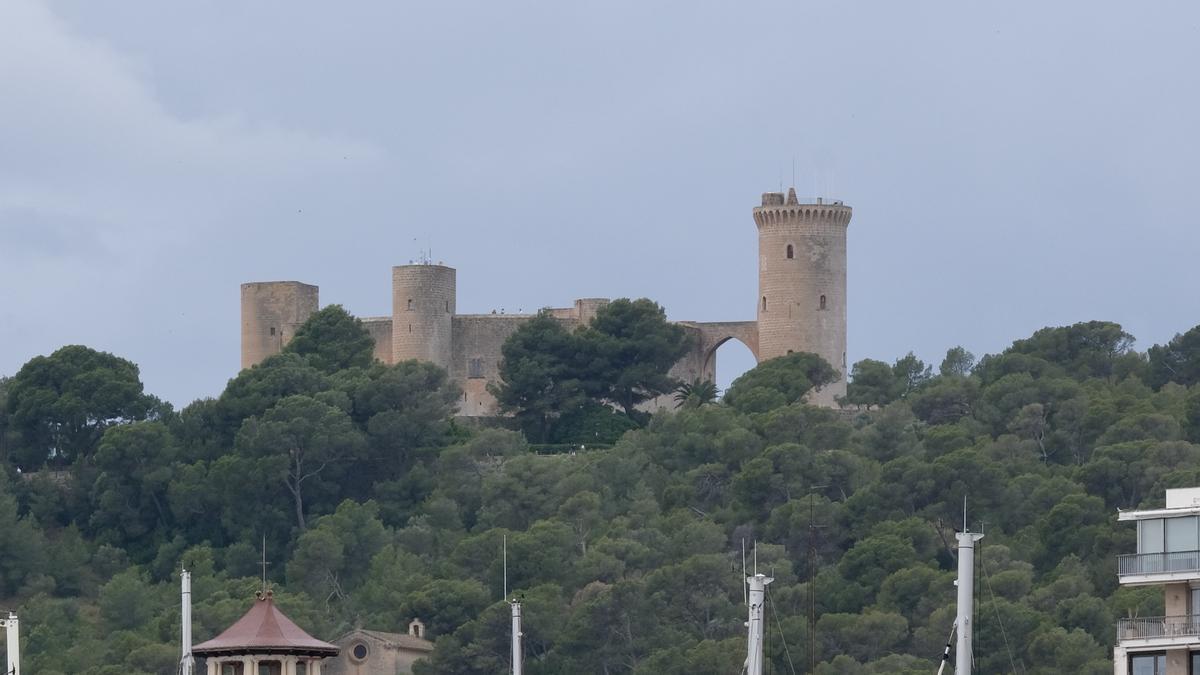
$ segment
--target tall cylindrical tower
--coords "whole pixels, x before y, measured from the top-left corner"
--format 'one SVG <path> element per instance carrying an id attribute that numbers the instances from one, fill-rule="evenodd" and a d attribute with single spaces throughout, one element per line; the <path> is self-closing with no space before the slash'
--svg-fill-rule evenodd
<path id="1" fill-rule="evenodd" d="M 245 283 L 241 285 L 241 368 L 248 368 L 281 351 L 294 334 L 297 328 L 318 310 L 319 287 L 294 281 Z"/>
<path id="2" fill-rule="evenodd" d="M 431 362 L 449 370 L 452 350 L 452 318 L 456 310 L 456 270 L 442 265 L 424 264 L 413 264 L 393 267 L 393 308 L 392 349 L 393 363 L 413 359 Z"/>
<path id="3" fill-rule="evenodd" d="M 800 351 L 815 353 L 827 360 L 841 375 L 840 379 L 810 396 L 811 403 L 828 406 L 836 405 L 835 397 L 844 396 L 846 391 L 846 306 L 847 272 L 846 233 L 853 210 L 837 201 L 826 204 L 820 198 L 801 204 L 792 188 L 785 197 L 783 193 L 763 193 L 761 206 L 754 209 L 753 214 L 759 233 L 759 292 L 757 317 L 760 361 Z"/>

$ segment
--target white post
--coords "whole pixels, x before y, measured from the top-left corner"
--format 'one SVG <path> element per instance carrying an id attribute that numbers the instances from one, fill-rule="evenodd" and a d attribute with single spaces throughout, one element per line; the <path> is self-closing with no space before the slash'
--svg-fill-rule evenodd
<path id="1" fill-rule="evenodd" d="M 10 612 L 7 620 L 0 621 L 6 629 L 7 644 L 6 665 L 6 675 L 20 675 L 20 660 L 19 653 L 20 649 L 19 638 L 19 620 L 15 613 Z"/>
<path id="2" fill-rule="evenodd" d="M 756 574 L 745 579 L 749 588 L 748 599 L 748 619 L 747 623 L 748 631 L 747 656 L 745 663 L 745 675 L 762 675 L 764 666 L 764 609 L 766 586 L 773 582 L 773 578 L 760 574 Z"/>
<path id="3" fill-rule="evenodd" d="M 511 645 L 512 675 L 523 675 L 523 653 L 522 644 L 523 640 L 522 625 L 522 616 L 521 603 L 515 599 L 510 602 L 511 607 L 512 629 Z"/>
<path id="4" fill-rule="evenodd" d="M 193 675 L 194 661 L 192 654 L 192 627 L 191 604 L 191 578 L 190 573 L 185 568 L 181 573 L 181 648 L 180 675 Z"/>
<path id="5" fill-rule="evenodd" d="M 956 658 L 954 675 L 970 675 L 972 666 L 972 646 L 973 628 L 972 621 L 974 600 L 973 596 L 974 584 L 974 545 L 985 535 L 965 531 L 956 534 L 958 555 L 957 606 L 956 627 L 957 631 Z"/>

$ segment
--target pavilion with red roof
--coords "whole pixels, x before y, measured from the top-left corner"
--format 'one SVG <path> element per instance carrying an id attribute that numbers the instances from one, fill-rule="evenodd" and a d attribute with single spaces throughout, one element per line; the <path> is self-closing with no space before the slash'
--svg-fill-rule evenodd
<path id="1" fill-rule="evenodd" d="M 207 659 L 207 675 L 321 675 L 321 662 L 327 657 L 335 656 L 340 652 L 338 647 L 312 637 L 293 622 L 274 605 L 272 591 L 257 594 L 257 600 L 246 614 L 218 636 L 191 648 L 194 656 Z"/>

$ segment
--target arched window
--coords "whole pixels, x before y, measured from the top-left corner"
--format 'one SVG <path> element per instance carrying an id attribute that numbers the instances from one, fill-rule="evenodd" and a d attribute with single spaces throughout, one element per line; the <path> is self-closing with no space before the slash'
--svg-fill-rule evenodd
<path id="1" fill-rule="evenodd" d="M 447 299 L 445 302 L 445 309 L 446 313 L 449 313 L 450 312 L 449 303 Z"/>
<path id="2" fill-rule="evenodd" d="M 819 299 L 819 308 L 824 311 L 827 307 L 827 300 L 825 295 L 821 295 Z"/>
<path id="3" fill-rule="evenodd" d="M 413 301 L 410 297 L 407 301 L 407 310 L 412 312 L 413 308 Z"/>
<path id="4" fill-rule="evenodd" d="M 761 307 L 763 311 L 767 311 L 767 300 L 765 296 L 763 296 L 761 300 Z"/>
<path id="5" fill-rule="evenodd" d="M 786 247 L 786 259 L 794 259 L 794 248 L 792 244 L 788 244 Z"/>

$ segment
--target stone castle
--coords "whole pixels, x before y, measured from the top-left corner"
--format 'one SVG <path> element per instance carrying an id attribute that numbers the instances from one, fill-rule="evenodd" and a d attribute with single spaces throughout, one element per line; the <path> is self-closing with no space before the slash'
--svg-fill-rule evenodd
<path id="1" fill-rule="evenodd" d="M 712 322 L 677 321 L 692 337 L 692 348 L 670 372 L 678 380 L 715 379 L 716 350 L 730 338 L 742 341 L 759 362 L 799 351 L 818 353 L 842 374 L 839 380 L 811 394 L 811 402 L 831 407 L 846 390 L 846 232 L 853 210 L 839 201 L 799 200 L 794 190 L 764 193 L 760 205 L 752 210 L 759 237 L 759 286 L 756 321 Z M 463 390 L 459 413 L 465 416 L 494 416 L 498 405 L 486 386 L 498 380 L 502 344 L 531 314 L 461 314 L 457 313 L 455 268 L 425 263 L 392 267 L 392 314 L 361 319 L 375 341 L 375 357 L 388 365 L 413 358 L 443 366 Z M 246 283 L 241 286 L 241 367 L 248 368 L 281 350 L 301 324 L 319 308 L 318 286 L 292 281 Z M 569 330 L 587 323 L 608 299 L 577 299 L 571 307 L 547 310 Z M 666 396 L 650 404 L 651 409 L 672 404 Z"/>

